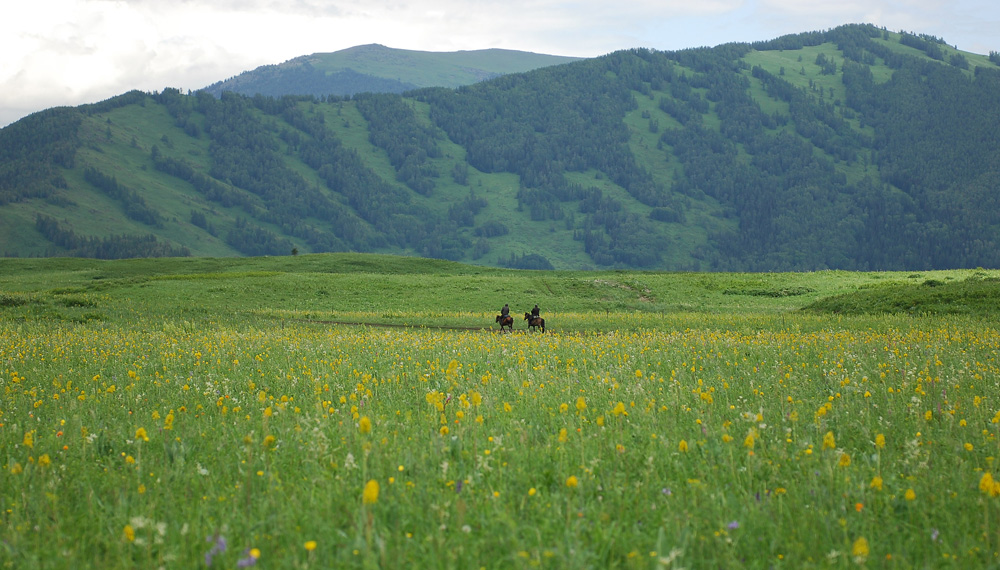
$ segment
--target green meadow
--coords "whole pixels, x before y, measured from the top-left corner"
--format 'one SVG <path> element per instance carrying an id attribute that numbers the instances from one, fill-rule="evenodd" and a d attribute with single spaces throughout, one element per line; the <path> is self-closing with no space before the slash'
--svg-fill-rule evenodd
<path id="1" fill-rule="evenodd" d="M 1000 272 L 991 269 L 878 273 L 827 272 L 775 274 L 517 271 L 395 256 L 326 254 L 267 258 L 193 258 L 148 260 L 0 259 L 0 568 L 855 568 L 991 568 L 1000 561 L 1000 476 L 997 468 Z M 538 302 L 547 332 L 529 331 L 521 316 Z M 515 318 L 514 332 L 500 333 L 493 317 L 506 302 Z"/>

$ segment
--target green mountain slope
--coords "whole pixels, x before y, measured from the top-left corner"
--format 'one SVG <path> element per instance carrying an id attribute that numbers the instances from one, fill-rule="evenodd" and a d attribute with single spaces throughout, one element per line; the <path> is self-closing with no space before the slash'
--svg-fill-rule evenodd
<path id="1" fill-rule="evenodd" d="M 634 50 L 496 78 L 455 89 L 430 87 L 406 94 L 366 94 L 346 98 L 282 97 L 134 92 L 95 105 L 47 110 L 0 130 L 0 252 L 10 256 L 72 255 L 89 257 L 287 255 L 292 252 L 359 251 L 435 257 L 483 265 L 567 269 L 630 268 L 685 270 L 791 271 L 825 269 L 887 270 L 1000 266 L 1000 138 L 1000 57 L 960 53 L 936 38 L 895 33 L 863 24 L 760 42 L 669 52 Z"/>
<path id="2" fill-rule="evenodd" d="M 398 93 L 422 87 L 459 87 L 505 74 L 529 71 L 534 69 L 576 61 L 581 58 L 557 56 L 510 50 L 495 49 L 449 52 L 432 52 L 396 49 L 372 43 L 331 53 L 319 53 L 295 58 L 281 64 L 263 66 L 204 88 L 218 97 L 224 90 L 247 95 L 280 96 L 284 95 L 347 96 L 364 92 Z"/>

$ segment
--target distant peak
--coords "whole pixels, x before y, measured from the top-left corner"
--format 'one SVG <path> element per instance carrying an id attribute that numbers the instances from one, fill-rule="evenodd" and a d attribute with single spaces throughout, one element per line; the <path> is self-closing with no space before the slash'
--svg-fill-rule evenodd
<path id="1" fill-rule="evenodd" d="M 360 45 L 340 50 L 342 52 L 373 51 L 381 51 L 392 50 L 392 48 L 377 43 L 368 44 Z"/>

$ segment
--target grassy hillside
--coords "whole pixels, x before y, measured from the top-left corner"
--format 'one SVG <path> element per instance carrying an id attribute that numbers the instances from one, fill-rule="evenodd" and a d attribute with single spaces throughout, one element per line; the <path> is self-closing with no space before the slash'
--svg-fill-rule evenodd
<path id="1" fill-rule="evenodd" d="M 347 99 L 304 96 L 269 98 L 132 92 L 99 104 L 38 113 L 0 131 L 0 253 L 9 256 L 81 255 L 90 257 L 282 255 L 350 251 L 435 257 L 479 265 L 561 270 L 638 269 L 758 271 L 926 269 L 1000 266 L 999 148 L 991 133 L 1000 128 L 998 67 L 991 58 L 957 51 L 941 41 L 861 25 L 761 42 L 673 52 L 635 50 L 502 77 L 459 89 L 425 89 L 406 95 L 363 95 Z M 452 53 L 446 66 L 432 55 L 369 46 L 310 64 L 331 72 L 350 56 L 377 66 L 403 65 L 429 77 L 486 60 L 481 52 Z M 489 51 L 496 62 L 515 55 Z"/>
<path id="2" fill-rule="evenodd" d="M 354 47 L 330 53 L 319 53 L 298 57 L 281 64 L 261 67 L 206 87 L 207 91 L 217 95 L 224 91 L 253 95 L 260 93 L 265 95 L 304 94 L 320 96 L 333 95 L 343 96 L 365 91 L 396 92 L 425 87 L 444 87 L 455 88 L 505 74 L 524 72 L 543 67 L 577 61 L 581 58 L 532 53 L 513 50 L 492 49 L 450 52 L 432 52 L 396 49 L 376 44 Z"/>
<path id="3" fill-rule="evenodd" d="M 499 49 L 474 50 L 451 52 L 435 52 L 393 49 L 376 44 L 372 44 L 324 54 L 313 54 L 305 57 L 313 66 L 327 73 L 331 73 L 348 69 L 373 76 L 394 79 L 420 87 L 458 87 L 503 74 L 527 72 L 534 69 L 576 61 L 581 58 Z"/>
<path id="4" fill-rule="evenodd" d="M 752 274 L 631 272 L 521 271 L 471 266 L 447 261 L 393 256 L 343 253 L 259 258 L 176 258 L 108 261 L 60 258 L 26 260 L 0 259 L 0 318 L 18 321 L 129 321 L 138 317 L 194 320 L 265 319 L 470 329 L 495 328 L 494 317 L 503 303 L 510 303 L 517 329 L 525 328 L 520 316 L 538 302 L 551 330 L 568 331 L 677 327 L 696 314 L 707 323 L 719 318 L 720 327 L 734 318 L 773 320 L 792 313 L 823 315 L 959 314 L 981 318 L 1000 312 L 1000 273 L 993 270 L 871 273 L 839 272 Z"/>

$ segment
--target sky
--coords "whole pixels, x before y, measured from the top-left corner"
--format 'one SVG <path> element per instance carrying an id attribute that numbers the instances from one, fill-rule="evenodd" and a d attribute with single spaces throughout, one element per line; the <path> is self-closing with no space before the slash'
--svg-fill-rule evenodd
<path id="1" fill-rule="evenodd" d="M 398 49 L 444 51 L 500 48 L 568 56 L 591 57 L 635 47 L 669 50 L 772 39 L 788 34 L 829 29 L 847 23 L 871 23 L 891 30 L 933 35 L 962 50 L 982 54 L 1000 50 L 1000 3 L 995 0 L 426 0 L 52 0 L 6 0 L 0 28 L 0 128 L 41 109 L 98 102 L 134 89 L 150 92 L 170 87 L 193 91 L 262 65 L 280 63 L 302 55 L 331 52 L 359 45 L 376 43 Z"/>

